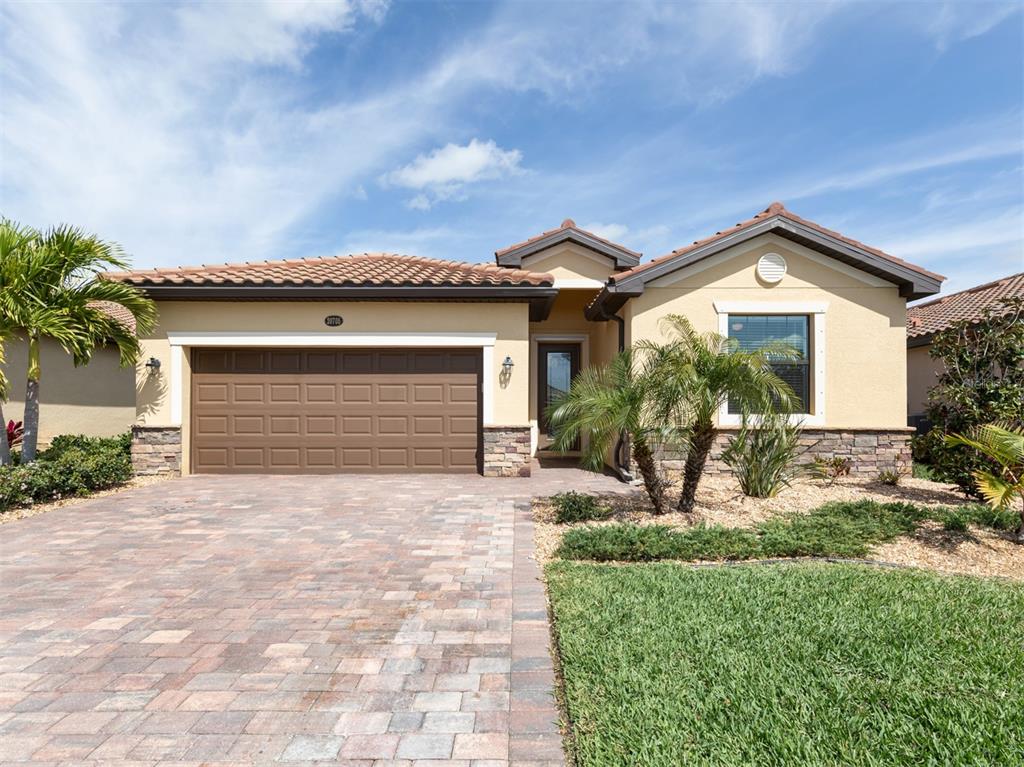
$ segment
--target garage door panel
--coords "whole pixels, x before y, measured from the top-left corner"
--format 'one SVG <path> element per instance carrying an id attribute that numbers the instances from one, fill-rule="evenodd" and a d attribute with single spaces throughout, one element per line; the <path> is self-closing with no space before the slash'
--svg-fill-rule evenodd
<path id="1" fill-rule="evenodd" d="M 256 436 L 266 436 L 264 417 L 261 415 L 235 415 L 229 418 L 230 427 L 233 435 Z"/>
<path id="2" fill-rule="evenodd" d="M 192 467 L 195 472 L 292 473 L 431 471 L 477 471 L 480 434 L 478 398 L 481 354 L 473 350 L 374 350 L 314 349 L 300 350 L 246 349 L 193 351 L 192 436 Z"/>

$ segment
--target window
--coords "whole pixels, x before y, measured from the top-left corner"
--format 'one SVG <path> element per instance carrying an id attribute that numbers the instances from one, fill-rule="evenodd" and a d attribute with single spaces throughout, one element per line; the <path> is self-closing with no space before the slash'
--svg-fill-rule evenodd
<path id="1" fill-rule="evenodd" d="M 783 343 L 793 348 L 799 354 L 798 358 L 772 363 L 775 373 L 793 389 L 799 403 L 796 413 L 810 414 L 810 372 L 809 317 L 805 315 L 728 315 L 728 337 L 737 340 L 740 349 L 747 351 L 755 351 L 770 343 Z M 731 414 L 737 414 L 742 411 L 731 401 L 727 410 Z"/>

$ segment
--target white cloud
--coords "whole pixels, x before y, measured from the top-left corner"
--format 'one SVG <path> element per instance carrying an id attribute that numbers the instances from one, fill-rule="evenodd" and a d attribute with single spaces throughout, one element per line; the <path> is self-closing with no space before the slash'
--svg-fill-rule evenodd
<path id="1" fill-rule="evenodd" d="M 972 2 L 944 2 L 937 8 L 931 8 L 925 13 L 917 13 L 915 7 L 915 15 L 924 32 L 933 39 L 937 48 L 941 51 L 947 49 L 952 43 L 981 36 L 1011 16 L 1021 11 L 1020 2 L 993 2 L 989 0 Z"/>
<path id="2" fill-rule="evenodd" d="M 922 257 L 935 259 L 946 255 L 970 251 L 976 258 L 984 258 L 988 250 L 1003 249 L 1016 243 L 1021 260 L 1020 266 L 1024 266 L 1024 251 L 1020 250 L 1024 242 L 1024 209 L 1015 207 L 996 214 L 964 221 L 954 221 L 946 223 L 932 222 L 916 231 L 909 234 L 897 235 L 883 242 L 880 246 L 886 251 L 911 260 Z"/>
<path id="3" fill-rule="evenodd" d="M 449 143 L 426 154 L 419 155 L 413 161 L 382 176 L 381 183 L 386 186 L 393 186 L 422 191 L 406 203 L 409 207 L 422 210 L 428 209 L 437 201 L 463 198 L 466 185 L 488 180 L 496 180 L 520 173 L 521 152 L 517 150 L 503 150 L 492 140 L 482 142 L 475 138 L 464 146 Z"/>
<path id="4" fill-rule="evenodd" d="M 465 236 L 465 232 L 460 232 L 448 227 L 421 227 L 408 230 L 369 229 L 350 232 L 346 237 L 342 245 L 336 251 L 336 255 L 344 255 L 368 252 L 385 252 L 439 258 L 452 259 L 450 247 Z"/>
<path id="5" fill-rule="evenodd" d="M 582 226 L 582 228 L 608 240 L 613 241 L 620 241 L 626 236 L 629 231 L 629 227 L 623 224 L 611 223 L 607 224 L 599 223 L 592 223 Z"/>

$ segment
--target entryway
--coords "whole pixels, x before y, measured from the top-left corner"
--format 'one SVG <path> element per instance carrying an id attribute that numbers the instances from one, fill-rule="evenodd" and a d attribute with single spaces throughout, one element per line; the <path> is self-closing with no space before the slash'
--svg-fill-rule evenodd
<path id="1" fill-rule="evenodd" d="M 537 385 L 538 405 L 538 450 L 550 449 L 554 436 L 547 414 L 549 406 L 567 393 L 572 381 L 580 370 L 581 344 L 577 342 L 547 342 L 538 344 L 538 381 Z M 578 442 L 572 449 L 579 450 Z"/>

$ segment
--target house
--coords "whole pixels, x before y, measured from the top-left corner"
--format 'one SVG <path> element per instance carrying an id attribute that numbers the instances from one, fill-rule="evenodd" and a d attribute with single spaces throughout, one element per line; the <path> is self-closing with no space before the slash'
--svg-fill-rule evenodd
<path id="1" fill-rule="evenodd" d="M 998 310 L 1004 298 L 1024 298 L 1024 272 L 1023 272 L 909 307 L 907 313 L 907 342 L 908 424 L 927 430 L 926 414 L 929 389 L 934 386 L 943 370 L 942 364 L 930 356 L 931 345 L 935 335 L 962 320 L 973 322 L 980 321 L 986 310 Z"/>
<path id="2" fill-rule="evenodd" d="M 661 336 L 660 318 L 669 313 L 685 314 L 699 331 L 720 331 L 751 347 L 779 337 L 801 348 L 805 358 L 780 370 L 801 397 L 805 441 L 811 451 L 851 457 L 857 470 L 867 471 L 906 452 L 906 301 L 936 294 L 944 278 L 811 222 L 775 203 L 750 219 L 645 264 L 639 253 L 564 221 L 559 227 L 498 251 L 493 265 L 468 264 L 389 254 L 379 254 L 135 271 L 108 275 L 144 289 L 159 305 L 160 325 L 141 340 L 148 365 L 139 365 L 135 455 L 141 472 L 477 472 L 493 476 L 528 475 L 533 457 L 551 442 L 544 409 L 581 368 L 606 363 L 624 345 Z M 723 428 L 736 428 L 740 417 L 725 407 L 718 417 Z"/>
<path id="3" fill-rule="evenodd" d="M 136 420 L 136 375 L 133 369 L 120 367 L 119 351 L 111 345 L 96 349 L 88 365 L 76 367 L 71 356 L 56 341 L 43 338 L 40 343 L 40 419 L 39 443 L 45 445 L 59 434 L 82 434 L 101 437 L 117 435 L 129 431 Z M 4 415 L 9 420 L 22 421 L 28 364 L 28 343 L 16 334 L 4 344 L 4 372 L 11 384 L 10 398 L 4 405 Z M 117 304 L 103 303 L 101 308 L 116 319 L 134 329 L 134 316 Z"/>

